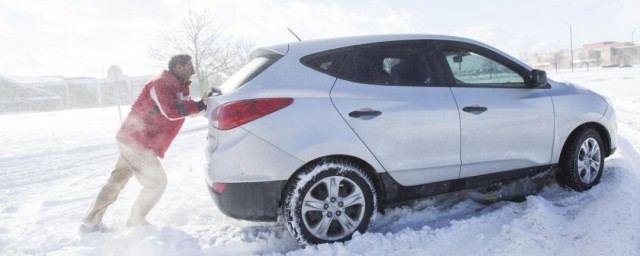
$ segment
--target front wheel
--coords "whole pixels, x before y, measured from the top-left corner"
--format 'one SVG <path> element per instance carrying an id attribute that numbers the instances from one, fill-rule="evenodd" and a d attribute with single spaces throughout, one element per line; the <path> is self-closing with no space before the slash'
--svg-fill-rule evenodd
<path id="1" fill-rule="evenodd" d="M 316 244 L 336 242 L 349 240 L 356 231 L 365 232 L 375 217 L 376 209 L 376 192 L 371 180 L 361 168 L 343 161 L 329 161 L 320 163 L 309 168 L 297 176 L 288 186 L 283 206 L 283 212 L 289 232 L 301 243 L 310 244 Z"/>
<path id="2" fill-rule="evenodd" d="M 604 153 L 602 147 L 603 145 L 601 137 L 594 129 L 589 128 L 581 131 L 571 138 L 565 149 L 561 163 L 561 171 L 559 174 L 559 180 L 561 184 L 577 191 L 584 191 L 589 189 L 595 185 L 600 181 L 604 167 Z"/>

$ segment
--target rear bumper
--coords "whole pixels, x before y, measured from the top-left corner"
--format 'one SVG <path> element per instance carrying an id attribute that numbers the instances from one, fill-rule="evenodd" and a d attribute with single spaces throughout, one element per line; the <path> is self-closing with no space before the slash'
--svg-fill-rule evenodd
<path id="1" fill-rule="evenodd" d="M 277 215 L 281 192 L 287 181 L 281 181 L 258 182 L 242 183 L 227 183 L 225 189 L 222 193 L 218 193 L 212 188 L 210 183 L 208 189 L 214 201 L 221 212 L 230 217 L 243 220 L 260 221 L 277 221 Z"/>

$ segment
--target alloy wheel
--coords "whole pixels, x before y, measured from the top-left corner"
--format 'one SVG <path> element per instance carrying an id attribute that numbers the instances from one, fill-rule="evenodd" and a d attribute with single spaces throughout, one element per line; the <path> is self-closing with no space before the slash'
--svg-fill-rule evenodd
<path id="1" fill-rule="evenodd" d="M 319 238 L 326 240 L 333 241 L 341 239 L 349 235 L 357 229 L 362 221 L 364 216 L 366 203 L 364 194 L 358 185 L 352 180 L 348 178 L 340 176 L 331 176 L 316 182 L 305 196 L 302 205 L 302 217 L 304 224 L 311 234 Z"/>
<path id="2" fill-rule="evenodd" d="M 591 184 L 596 178 L 600 169 L 601 161 L 601 157 L 600 148 L 598 142 L 593 138 L 587 138 L 582 144 L 580 148 L 579 155 L 577 159 L 578 173 L 581 180 L 586 184 Z"/>

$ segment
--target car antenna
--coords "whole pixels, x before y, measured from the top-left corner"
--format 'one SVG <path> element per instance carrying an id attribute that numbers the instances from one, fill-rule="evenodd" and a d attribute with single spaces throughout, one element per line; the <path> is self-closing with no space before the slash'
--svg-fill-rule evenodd
<path id="1" fill-rule="evenodd" d="M 301 42 L 302 40 L 288 27 L 287 26 L 288 31 L 292 34 Z"/>

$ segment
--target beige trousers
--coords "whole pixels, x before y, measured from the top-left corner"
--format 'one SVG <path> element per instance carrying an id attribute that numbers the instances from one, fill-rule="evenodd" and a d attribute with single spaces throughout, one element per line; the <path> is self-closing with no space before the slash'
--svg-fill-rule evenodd
<path id="1" fill-rule="evenodd" d="M 118 142 L 118 148 L 120 152 L 120 156 L 115 167 L 107 183 L 103 186 L 96 199 L 83 219 L 82 222 L 89 225 L 96 224 L 100 224 L 107 207 L 114 202 L 132 175 L 134 175 L 143 187 L 132 207 L 128 224 L 133 225 L 139 225 L 148 224 L 144 218 L 156 204 L 160 198 L 166 187 L 167 179 L 165 172 L 157 156 L 153 154 L 137 150 Z"/>

